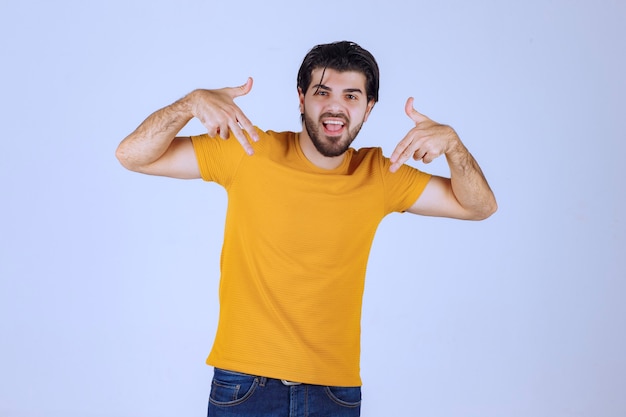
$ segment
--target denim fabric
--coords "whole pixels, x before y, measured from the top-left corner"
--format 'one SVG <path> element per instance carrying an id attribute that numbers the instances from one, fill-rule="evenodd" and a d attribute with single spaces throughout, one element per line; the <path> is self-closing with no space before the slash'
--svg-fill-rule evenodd
<path id="1" fill-rule="evenodd" d="M 249 416 L 262 417 L 356 417 L 360 416 L 361 392 L 361 387 L 333 387 L 305 384 L 288 386 L 279 380 L 229 371 L 215 368 L 209 401 L 208 412 L 208 417 L 245 417 Z"/>

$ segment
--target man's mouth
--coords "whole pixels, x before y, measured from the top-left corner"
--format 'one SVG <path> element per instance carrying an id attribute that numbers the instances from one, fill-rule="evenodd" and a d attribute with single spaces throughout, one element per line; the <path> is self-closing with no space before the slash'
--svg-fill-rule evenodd
<path id="1" fill-rule="evenodd" d="M 342 133 L 346 123 L 342 120 L 333 118 L 334 119 L 326 119 L 321 122 L 324 128 L 325 133 L 330 136 L 334 136 L 339 135 Z"/>

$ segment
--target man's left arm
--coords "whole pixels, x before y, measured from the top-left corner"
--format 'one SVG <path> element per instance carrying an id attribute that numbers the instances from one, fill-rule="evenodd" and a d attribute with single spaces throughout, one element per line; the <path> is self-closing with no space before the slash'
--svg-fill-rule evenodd
<path id="1" fill-rule="evenodd" d="M 497 210 L 497 204 L 494 196 L 478 164 L 451 127 L 437 123 L 413 109 L 413 98 L 408 98 L 405 110 L 408 116 L 415 122 L 415 126 L 396 147 L 390 158 L 392 163 L 390 169 L 393 173 L 405 162 L 410 158 L 428 163 L 441 155 L 445 155 L 450 169 L 450 178 L 433 176 L 418 199 L 407 211 L 416 214 L 471 220 L 481 220 L 487 218 Z"/>

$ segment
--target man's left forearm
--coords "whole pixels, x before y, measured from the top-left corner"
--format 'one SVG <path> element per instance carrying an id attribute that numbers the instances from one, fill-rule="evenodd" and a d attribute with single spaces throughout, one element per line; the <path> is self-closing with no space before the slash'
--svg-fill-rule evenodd
<path id="1" fill-rule="evenodd" d="M 461 206 L 471 213 L 472 219 L 479 220 L 485 219 L 494 213 L 497 209 L 497 205 L 495 197 L 480 167 L 474 158 L 460 140 L 458 140 L 446 154 L 446 158 L 450 169 L 452 190 L 457 200 Z"/>

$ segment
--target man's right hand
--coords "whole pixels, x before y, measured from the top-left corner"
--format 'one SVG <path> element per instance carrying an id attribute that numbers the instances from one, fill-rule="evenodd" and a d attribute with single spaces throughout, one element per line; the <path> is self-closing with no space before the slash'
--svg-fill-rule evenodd
<path id="1" fill-rule="evenodd" d="M 249 141 L 244 132 L 245 130 L 252 141 L 258 141 L 259 137 L 253 125 L 238 106 L 234 103 L 234 99 L 247 94 L 251 91 L 253 83 L 253 79 L 249 77 L 246 83 L 238 87 L 230 87 L 214 90 L 207 90 L 201 89 L 195 90 L 186 98 L 190 101 L 191 112 L 206 128 L 209 135 L 214 137 L 218 135 L 224 139 L 229 138 L 231 132 L 240 143 L 249 155 L 253 155 L 253 149 Z"/>
<path id="2" fill-rule="evenodd" d="M 227 138 L 232 134 L 241 144 L 248 154 L 253 155 L 253 149 L 249 140 L 258 141 L 259 137 L 253 125 L 234 102 L 235 98 L 246 94 L 251 90 L 253 81 L 250 77 L 244 85 L 214 90 L 195 90 L 179 100 L 153 113 L 120 143 L 116 151 L 116 156 L 123 166 L 130 170 L 147 174 L 181 178 L 199 178 L 200 176 L 191 139 L 187 137 L 176 136 L 185 125 L 194 117 L 198 118 L 207 129 L 209 136 Z"/>

